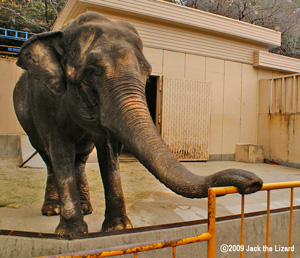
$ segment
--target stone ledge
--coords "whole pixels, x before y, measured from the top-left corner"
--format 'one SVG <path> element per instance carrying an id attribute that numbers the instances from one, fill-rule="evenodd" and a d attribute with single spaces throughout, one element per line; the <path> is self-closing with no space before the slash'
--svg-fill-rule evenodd
<path id="1" fill-rule="evenodd" d="M 263 147 L 261 146 L 250 144 L 236 144 L 236 148 L 235 161 L 239 162 L 252 163 L 263 163 L 264 161 Z"/>
<path id="2" fill-rule="evenodd" d="M 49 255 L 54 255 L 77 252 L 134 244 L 180 237 L 195 236 L 207 231 L 207 224 L 200 224 L 188 226 L 132 233 L 129 232 L 121 234 L 90 238 L 69 240 L 29 237 L 0 235 L 0 252 L 0 257 L 19 257 L 26 258 Z M 234 219 L 230 220 L 220 221 L 216 223 L 216 249 L 215 256 L 220 258 L 231 257 L 238 257 L 239 253 L 236 253 L 238 256 L 228 256 L 220 251 L 220 245 L 225 244 L 238 245 L 240 242 L 240 219 Z M 251 246 L 263 246 L 265 239 L 266 219 L 266 215 L 246 216 L 247 232 L 244 236 L 244 242 Z M 270 246 L 274 247 L 275 244 L 283 246 L 288 246 L 288 244 L 282 244 L 282 234 L 276 234 L 276 232 L 281 232 L 288 233 L 289 211 L 281 211 L 270 214 L 270 232 L 273 232 L 272 242 Z M 201 254 L 201 257 L 206 256 L 207 250 L 207 242 L 201 242 L 176 248 L 178 257 L 195 257 L 195 254 Z M 140 253 L 138 257 L 153 257 L 168 258 L 172 256 L 172 248 L 166 248 L 161 250 L 156 250 Z M 293 240 L 294 252 L 291 254 L 295 257 L 299 257 L 300 253 L 300 235 L 293 233 Z M 293 210 L 293 232 L 298 232 L 300 225 L 300 210 Z M 265 253 L 262 249 L 260 252 L 246 252 L 252 257 L 264 257 Z M 273 250 L 274 257 L 280 257 Z M 128 254 L 123 257 L 133 257 Z"/>
<path id="3" fill-rule="evenodd" d="M 10 157 L 19 156 L 20 154 L 20 135 L 16 134 L 4 134 L 0 135 L 0 157 Z"/>

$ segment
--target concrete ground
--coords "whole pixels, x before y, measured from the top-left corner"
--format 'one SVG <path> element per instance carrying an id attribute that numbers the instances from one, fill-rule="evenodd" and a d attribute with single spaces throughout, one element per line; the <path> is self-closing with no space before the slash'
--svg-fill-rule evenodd
<path id="1" fill-rule="evenodd" d="M 127 205 L 128 214 L 135 227 L 164 224 L 207 218 L 207 199 L 188 199 L 177 195 L 169 190 L 157 180 L 136 160 L 126 156 L 121 158 L 121 169 L 122 183 Z M 42 204 L 46 177 L 46 168 L 17 168 L 21 161 L 17 158 L 4 157 L 0 159 L 0 229 L 48 233 L 53 233 L 59 221 L 59 216 L 46 217 L 41 215 L 40 209 Z M 214 162 L 186 162 L 182 164 L 194 173 L 205 176 L 226 168 L 240 168 L 254 172 L 263 179 L 265 183 L 293 181 L 300 181 L 300 170 L 276 165 L 264 164 L 250 164 L 234 162 L 216 161 Z M 93 214 L 84 217 L 89 227 L 89 232 L 100 232 L 104 211 L 103 187 L 101 182 L 97 163 L 88 163 L 86 168 L 91 192 L 91 198 L 94 210 Z M 217 216 L 224 216 L 240 213 L 240 195 L 236 194 L 217 198 Z M 261 211 L 266 209 L 266 192 L 259 192 L 245 198 L 246 205 L 245 212 Z M 271 192 L 271 209 L 290 206 L 290 190 L 277 190 Z M 300 189 L 295 189 L 294 200 L 294 205 L 300 205 Z"/>

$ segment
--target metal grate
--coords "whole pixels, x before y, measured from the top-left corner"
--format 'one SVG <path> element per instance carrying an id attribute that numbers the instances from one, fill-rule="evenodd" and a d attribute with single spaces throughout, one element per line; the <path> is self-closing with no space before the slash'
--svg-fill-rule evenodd
<path id="1" fill-rule="evenodd" d="M 188 80 L 186 79 L 170 78 L 163 77 L 162 109 L 162 137 L 170 149 L 176 156 L 179 160 L 192 161 L 192 160 L 209 160 L 209 131 L 210 121 L 211 99 L 211 83 L 209 82 Z"/>

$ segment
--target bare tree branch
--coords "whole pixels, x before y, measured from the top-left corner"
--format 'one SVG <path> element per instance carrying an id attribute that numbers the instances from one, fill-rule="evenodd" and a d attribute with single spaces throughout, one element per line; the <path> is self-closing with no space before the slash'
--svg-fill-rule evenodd
<path id="1" fill-rule="evenodd" d="M 13 9 L 9 8 L 5 6 L 2 6 L 1 8 L 13 13 L 15 15 L 22 19 L 27 23 L 31 25 L 35 26 L 41 29 L 44 29 L 44 27 L 40 25 L 40 24 L 33 20 L 29 19 L 22 15 L 18 12 L 17 12 Z M 22 12 L 22 10 L 19 11 Z"/>

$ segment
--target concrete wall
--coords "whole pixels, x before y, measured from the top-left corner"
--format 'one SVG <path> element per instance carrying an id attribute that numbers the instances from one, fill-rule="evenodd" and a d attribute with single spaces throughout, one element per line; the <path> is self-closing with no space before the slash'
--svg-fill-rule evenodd
<path id="1" fill-rule="evenodd" d="M 10 157 L 19 156 L 20 154 L 20 135 L 15 134 L 15 135 L 10 134 L 8 135 L 4 134 L 0 134 L 0 157 Z"/>
<path id="2" fill-rule="evenodd" d="M 15 115 L 12 98 L 14 86 L 20 76 L 23 70 L 15 65 L 16 60 L 12 60 L 4 59 L 0 58 L 0 93 L 1 91 L 0 98 L 0 134 L 20 134 L 24 133 Z"/>
<path id="3" fill-rule="evenodd" d="M 258 144 L 263 146 L 265 158 L 271 161 L 277 162 L 280 164 L 300 168 L 300 153 L 299 153 L 300 137 L 300 75 L 291 75 L 293 76 L 288 76 L 271 79 L 261 80 L 260 83 L 260 91 L 259 95 L 260 99 L 259 103 Z"/>
<path id="4" fill-rule="evenodd" d="M 0 235 L 0 256 L 8 258 L 11 257 L 22 257 L 24 258 L 60 254 L 98 249 L 160 240 L 164 239 L 193 236 L 207 232 L 207 223 L 199 225 L 136 233 L 130 233 L 112 236 L 107 236 L 94 238 L 73 240 L 58 240 L 11 236 Z M 255 257 L 260 258 L 265 257 L 265 252 L 263 252 L 263 247 L 266 242 L 266 216 L 259 216 L 245 219 L 244 240 L 245 249 L 249 246 L 253 247 L 258 246 L 262 248 L 260 252 L 244 251 L 244 258 L 250 258 Z M 216 240 L 215 257 L 225 258 L 229 257 L 231 258 L 240 257 L 240 253 L 236 252 L 221 252 L 220 248 L 222 244 L 231 245 L 238 245 L 240 242 L 240 219 L 220 222 L 216 222 Z M 289 212 L 283 212 L 270 215 L 270 246 L 274 250 L 268 254 L 275 258 L 287 257 L 287 252 L 275 252 L 275 245 L 279 246 L 288 247 L 289 217 Z M 207 242 L 197 243 L 176 247 L 176 257 L 180 258 L 193 257 L 206 257 L 207 247 Z M 292 246 L 294 245 L 294 250 L 292 257 L 300 257 L 300 235 L 296 233 L 300 231 L 300 210 L 295 210 L 293 216 L 293 237 Z M 137 257 L 159 257 L 163 258 L 172 257 L 172 248 L 166 248 L 160 250 L 150 251 L 139 253 Z M 132 255 L 126 255 L 121 257 L 132 257 Z"/>

